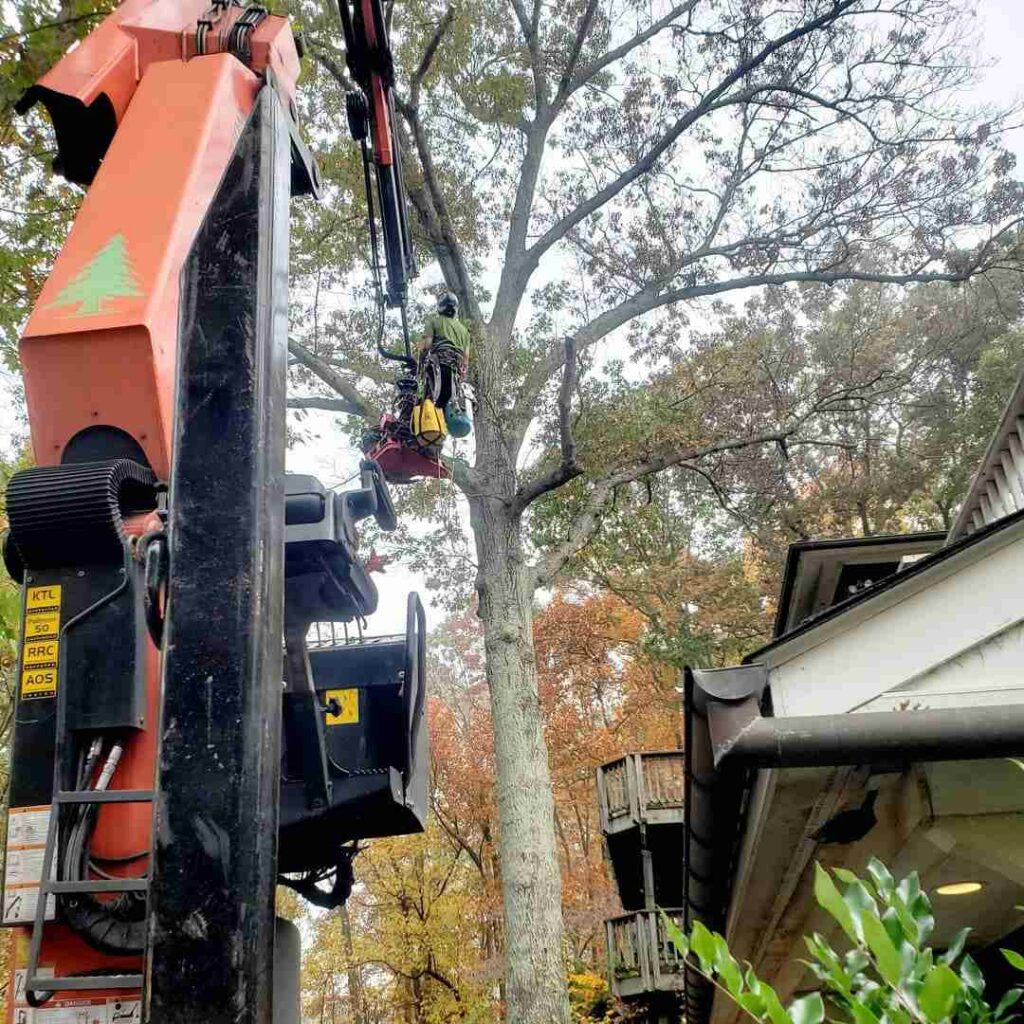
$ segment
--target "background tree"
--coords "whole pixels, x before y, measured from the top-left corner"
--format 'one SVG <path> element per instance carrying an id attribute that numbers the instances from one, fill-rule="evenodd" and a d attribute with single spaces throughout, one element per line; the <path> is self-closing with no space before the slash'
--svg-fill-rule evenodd
<path id="1" fill-rule="evenodd" d="M 1003 255 L 1000 243 L 1018 215 L 1020 192 L 998 140 L 1000 116 L 963 110 L 956 95 L 971 79 L 960 5 L 946 0 L 806 0 L 784 9 L 756 0 L 643 4 L 581 0 L 552 7 L 516 0 L 449 7 L 429 0 L 393 8 L 400 69 L 400 123 L 419 247 L 460 299 L 474 330 L 475 448 L 472 464 L 454 463 L 455 480 L 468 502 L 494 734 L 509 1017 L 517 1022 L 567 1020 L 558 842 L 532 631 L 532 600 L 594 536 L 617 493 L 632 483 L 672 468 L 705 475 L 721 453 L 749 450 L 774 458 L 820 435 L 822 416 L 886 391 L 892 379 L 851 367 L 839 380 L 793 371 L 782 389 L 762 363 L 722 359 L 711 341 L 691 377 L 667 375 L 658 364 L 667 353 L 686 349 L 696 300 L 752 287 L 793 282 L 963 280 Z M 336 312 L 294 337 L 291 350 L 324 391 L 312 401 L 363 416 L 382 402 L 371 317 Z M 336 94 L 316 103 L 339 109 L 348 82 L 332 23 L 310 9 L 311 55 Z M 562 530 L 528 538 L 531 505 L 561 488 Z M 632 359 L 616 381 L 597 345 L 630 324 Z M 582 447 L 573 429 L 584 410 L 618 428 L 616 443 Z M 629 384 L 659 376 L 656 387 L 639 397 Z M 337 218 L 333 200 L 310 223 Z"/>
<path id="2" fill-rule="evenodd" d="M 727 314 L 712 334 L 695 333 L 690 350 L 675 359 L 668 376 L 691 378 L 703 352 L 768 367 L 777 388 L 793 387 L 793 374 L 840 379 L 851 364 L 880 382 L 870 394 L 819 417 L 817 443 L 787 445 L 785 455 L 756 449 L 722 452 L 696 472 L 668 471 L 646 485 L 623 488 L 604 517 L 600 534 L 565 567 L 567 574 L 613 592 L 647 618 L 647 646 L 676 666 L 734 663 L 769 636 L 787 545 L 807 538 L 948 529 L 1024 362 L 1024 339 L 1020 319 L 1024 279 L 1017 270 L 988 273 L 959 288 L 924 284 L 906 289 L 857 282 L 844 286 L 803 286 L 799 293 L 775 289 Z M 534 513 L 531 526 L 539 544 L 565 531 L 572 509 L 550 500 Z M 579 438 L 579 444 L 605 445 L 604 422 L 597 422 L 595 439 Z"/>

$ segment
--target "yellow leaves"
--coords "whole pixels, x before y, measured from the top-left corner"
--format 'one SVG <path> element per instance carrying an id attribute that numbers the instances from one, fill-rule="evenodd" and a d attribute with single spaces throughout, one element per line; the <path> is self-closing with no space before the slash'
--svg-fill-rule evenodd
<path id="1" fill-rule="evenodd" d="M 315 918 L 312 943 L 307 950 L 303 974 L 308 1008 L 349 1003 L 351 988 L 360 986 L 366 1006 L 382 1006 L 381 1021 L 405 1021 L 404 1010 L 410 1008 L 414 1019 L 432 1024 L 456 1020 L 493 1020 L 496 1016 L 492 987 L 481 968 L 488 956 L 485 915 L 476 870 L 467 856 L 454 850 L 439 826 L 433 822 L 424 835 L 375 840 L 366 846 L 355 862 L 357 884 L 347 905 L 348 923 L 340 910 Z"/>
<path id="2" fill-rule="evenodd" d="M 608 1005 L 610 998 L 610 993 L 605 977 L 590 971 L 583 971 L 568 974 L 569 994 L 573 1021 L 582 1024 L 592 1024 L 596 1021 L 612 1021 L 611 1009 Z"/>
<path id="3" fill-rule="evenodd" d="M 292 890 L 284 886 L 277 885 L 275 895 L 275 912 L 277 916 L 296 922 L 305 916 L 305 905 L 303 900 Z"/>

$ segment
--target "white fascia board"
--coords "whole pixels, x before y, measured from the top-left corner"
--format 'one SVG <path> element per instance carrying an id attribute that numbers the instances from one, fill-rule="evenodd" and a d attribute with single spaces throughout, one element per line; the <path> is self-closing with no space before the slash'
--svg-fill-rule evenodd
<path id="1" fill-rule="evenodd" d="M 782 716 L 834 714 L 864 709 L 883 694 L 901 688 L 1024 621 L 1024 520 L 1005 527 L 828 620 L 768 650 L 758 659 L 767 665 L 775 715 Z M 1005 703 L 1024 702 L 1024 690 L 1006 689 Z M 970 695 L 954 707 L 986 702 L 981 696 Z M 871 710 L 891 710 L 891 704 L 875 705 Z"/>

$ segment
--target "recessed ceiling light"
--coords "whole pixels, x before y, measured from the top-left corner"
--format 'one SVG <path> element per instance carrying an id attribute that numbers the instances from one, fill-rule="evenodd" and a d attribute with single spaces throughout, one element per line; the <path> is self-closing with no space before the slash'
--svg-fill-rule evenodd
<path id="1" fill-rule="evenodd" d="M 962 881 L 940 885 L 934 890 L 936 894 L 944 896 L 958 896 L 972 894 L 980 891 L 983 887 L 983 883 L 976 881 Z"/>

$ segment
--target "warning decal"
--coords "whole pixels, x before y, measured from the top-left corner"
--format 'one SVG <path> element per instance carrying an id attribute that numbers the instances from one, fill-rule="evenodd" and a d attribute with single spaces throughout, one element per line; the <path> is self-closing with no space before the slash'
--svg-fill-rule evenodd
<path id="1" fill-rule="evenodd" d="M 14 990 L 12 1024 L 141 1024 L 141 1001 L 130 997 L 93 996 L 83 993 L 58 993 L 49 999 L 43 1007 L 34 1009 L 28 1006 L 25 991 L 27 970 L 23 966 L 14 971 Z M 53 977 L 55 973 L 52 967 L 39 966 L 38 974 L 40 978 Z"/>
<path id="2" fill-rule="evenodd" d="M 326 715 L 326 725 L 331 726 L 359 723 L 359 714 L 358 689 L 336 689 L 326 691 L 324 695 L 326 707 L 333 709 Z"/>
<path id="3" fill-rule="evenodd" d="M 43 1008 L 15 1011 L 14 1024 L 141 1024 L 141 1003 L 137 1000 L 102 1000 L 79 997 L 74 1001 L 58 998 L 50 1000 Z M 20 1018 L 17 1013 L 25 1013 Z"/>
<path id="4" fill-rule="evenodd" d="M 4 914 L 3 925 L 31 924 L 34 922 L 39 895 L 37 887 L 30 888 L 14 888 L 4 893 Z M 44 920 L 51 921 L 55 919 L 55 908 L 54 897 L 51 893 L 47 898 L 47 903 Z"/>
<path id="5" fill-rule="evenodd" d="M 42 875 L 45 846 L 51 811 L 50 805 L 11 808 L 9 812 L 2 923 L 6 925 L 30 923 L 34 920 L 39 894 L 38 888 Z M 51 920 L 54 915 L 54 900 L 52 894 L 47 900 L 46 919 Z"/>
<path id="6" fill-rule="evenodd" d="M 38 699 L 56 696 L 59 662 L 59 640 L 61 593 L 61 585 L 28 587 L 26 594 L 24 633 L 21 667 L 20 695 L 22 699 Z"/>

